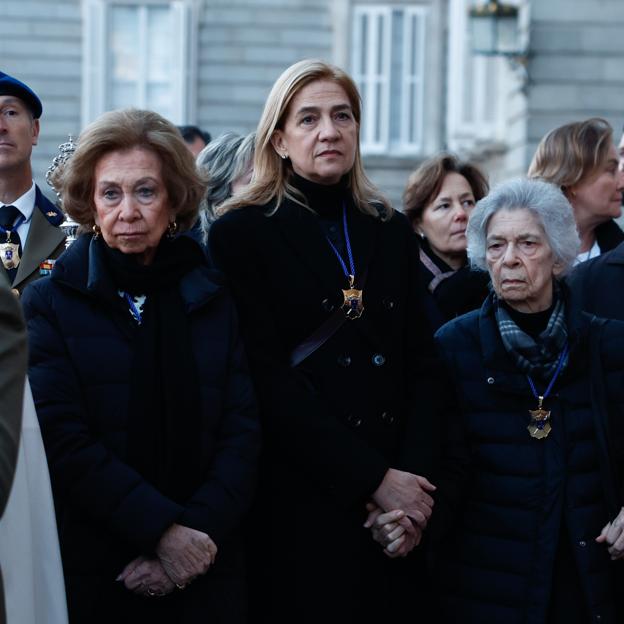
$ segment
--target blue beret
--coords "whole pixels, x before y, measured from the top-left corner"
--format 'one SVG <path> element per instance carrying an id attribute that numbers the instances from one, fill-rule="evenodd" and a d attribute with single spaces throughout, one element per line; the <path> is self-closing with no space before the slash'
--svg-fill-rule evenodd
<path id="1" fill-rule="evenodd" d="M 0 95 L 11 95 L 19 98 L 25 103 L 32 113 L 36 120 L 42 115 L 42 103 L 36 94 L 24 83 L 0 71 Z"/>

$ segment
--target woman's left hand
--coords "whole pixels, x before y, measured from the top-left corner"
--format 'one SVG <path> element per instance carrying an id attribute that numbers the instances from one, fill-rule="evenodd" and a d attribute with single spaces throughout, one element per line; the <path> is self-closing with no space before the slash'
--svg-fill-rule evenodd
<path id="1" fill-rule="evenodd" d="M 118 581 L 123 581 L 126 588 L 138 594 L 148 596 L 163 596 L 170 593 L 175 589 L 175 585 L 167 575 L 162 565 L 158 559 L 150 559 L 140 556 L 135 559 L 128 564 L 117 578 Z"/>
<path id="2" fill-rule="evenodd" d="M 602 530 L 600 536 L 596 537 L 596 542 L 608 544 L 608 551 L 613 561 L 624 557 L 624 507 L 620 512 L 614 520 L 606 524 Z"/>

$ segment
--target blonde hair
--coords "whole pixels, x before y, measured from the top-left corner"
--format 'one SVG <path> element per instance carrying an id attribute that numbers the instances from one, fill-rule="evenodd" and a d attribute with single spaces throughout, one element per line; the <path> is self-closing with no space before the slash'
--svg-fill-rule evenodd
<path id="1" fill-rule="evenodd" d="M 78 138 L 76 151 L 63 167 L 54 172 L 52 182 L 61 195 L 63 208 L 84 230 L 93 226 L 95 214 L 94 195 L 96 165 L 103 156 L 113 151 L 121 151 L 137 148 L 148 149 L 158 156 L 162 165 L 161 175 L 168 195 L 169 204 L 176 217 L 179 231 L 187 230 L 193 225 L 197 217 L 200 203 L 206 189 L 206 182 L 202 174 L 197 171 L 193 157 L 184 142 L 177 128 L 167 120 L 153 111 L 125 109 L 105 113 L 85 128 Z"/>
<path id="2" fill-rule="evenodd" d="M 551 130 L 540 142 L 529 168 L 528 178 L 538 178 L 556 185 L 564 191 L 592 176 L 602 164 L 606 162 L 612 142 L 613 129 L 605 119 L 595 117 L 581 122 L 570 123 Z"/>
<path id="3" fill-rule="evenodd" d="M 269 95 L 257 128 L 252 180 L 246 188 L 220 206 L 218 211 L 220 215 L 230 210 L 252 205 L 264 205 L 274 201 L 276 211 L 286 198 L 308 207 L 304 196 L 290 182 L 292 168 L 289 159 L 282 159 L 272 145 L 271 139 L 275 131 L 282 128 L 287 116 L 290 103 L 300 90 L 312 82 L 320 80 L 329 80 L 343 88 L 350 102 L 359 133 L 361 114 L 360 96 L 353 80 L 342 69 L 319 60 L 307 59 L 298 62 L 286 69 L 276 81 Z M 353 167 L 347 174 L 347 185 L 350 190 L 357 208 L 363 213 L 388 219 L 392 214 L 392 209 L 388 201 L 368 179 L 363 169 L 358 139 L 356 146 L 356 153 Z M 382 211 L 375 204 L 383 206 Z"/>

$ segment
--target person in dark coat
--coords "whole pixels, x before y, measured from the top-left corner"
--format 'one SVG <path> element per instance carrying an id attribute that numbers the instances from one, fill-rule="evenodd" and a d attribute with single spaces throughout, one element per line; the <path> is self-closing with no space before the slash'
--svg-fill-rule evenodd
<path id="1" fill-rule="evenodd" d="M 538 178 L 556 185 L 561 189 L 572 206 L 581 242 L 580 250 L 575 264 L 588 260 L 614 248 L 624 240 L 624 233 L 614 220 L 622 215 L 622 192 L 624 188 L 624 173 L 618 167 L 618 156 L 613 139 L 613 129 L 605 119 L 591 118 L 580 122 L 569 123 L 550 131 L 539 144 L 528 171 L 529 178 Z"/>
<path id="2" fill-rule="evenodd" d="M 577 304 L 582 310 L 606 318 L 624 320 L 624 241 L 614 249 L 590 261 L 578 265 L 567 279 L 572 294 L 577 300 Z"/>
<path id="3" fill-rule="evenodd" d="M 571 268 L 579 245 L 572 209 L 559 189 L 542 181 L 518 180 L 503 184 L 478 203 L 468 224 L 468 253 L 472 263 L 488 270 L 494 289 L 481 308 L 443 325 L 435 337 L 446 366 L 448 395 L 455 394 L 448 411 L 448 438 L 441 473 L 436 477 L 435 510 L 430 524 L 442 594 L 441 617 L 436 621 L 469 624 L 567 624 L 622 621 L 622 612 L 617 610 L 618 589 L 624 550 L 624 493 L 622 489 L 622 418 L 624 411 L 624 323 L 592 318 L 569 304 L 569 294 L 559 279 Z M 401 531 L 390 514 L 380 514 L 372 528 L 377 539 L 387 548 Z"/>
<path id="4" fill-rule="evenodd" d="M 452 154 L 442 153 L 425 161 L 410 176 L 404 194 L 404 212 L 421 238 L 419 256 L 421 274 L 429 294 L 426 300 L 428 316 L 434 330 L 453 318 L 480 307 L 488 293 L 488 277 L 486 272 L 473 270 L 467 263 L 465 232 L 469 216 L 477 201 L 486 195 L 489 187 L 485 175 L 474 165 L 461 161 Z"/>
<path id="5" fill-rule="evenodd" d="M 128 110 L 104 114 L 81 133 L 75 154 L 55 175 L 66 212 L 86 230 L 56 263 L 51 275 L 30 286 L 22 297 L 30 338 L 30 379 L 52 477 L 71 622 L 245 622 L 245 595 L 240 534 L 241 522 L 252 500 L 259 447 L 259 428 L 253 390 L 239 338 L 234 307 L 218 276 L 206 267 L 201 246 L 186 236 L 177 236 L 194 222 L 205 184 L 175 127 L 155 112 Z"/>
<path id="6" fill-rule="evenodd" d="M 436 421 L 430 417 L 427 369 L 432 346 L 421 304 L 416 239 L 405 217 L 393 211 L 363 173 L 358 144 L 360 116 L 359 97 L 354 82 L 342 70 L 320 61 L 304 60 L 288 68 L 274 84 L 258 127 L 252 183 L 220 208 L 225 213 L 209 230 L 209 251 L 229 280 L 240 312 L 242 330 L 258 395 L 265 437 L 260 490 L 249 536 L 255 547 L 251 583 L 256 601 L 251 611 L 255 622 L 335 622 L 364 624 L 403 613 L 426 588 L 413 580 L 423 574 L 421 555 L 393 561 L 386 555 L 406 554 L 419 539 L 431 511 L 431 483 L 424 477 L 432 471 L 437 450 Z M 383 553 L 363 526 L 369 500 L 388 510 L 405 505 L 407 536 L 395 552 Z"/>

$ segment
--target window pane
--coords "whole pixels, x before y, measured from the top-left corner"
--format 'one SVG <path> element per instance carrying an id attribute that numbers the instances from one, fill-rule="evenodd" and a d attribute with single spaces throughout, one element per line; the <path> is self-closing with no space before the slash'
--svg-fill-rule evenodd
<path id="1" fill-rule="evenodd" d="M 377 58 L 376 75 L 382 75 L 384 70 L 383 63 L 384 35 L 384 30 L 383 28 L 384 24 L 383 15 L 377 15 Z"/>
<path id="2" fill-rule="evenodd" d="M 368 40 L 368 15 L 365 14 L 361 16 L 361 35 L 360 66 L 360 71 L 363 75 L 367 73 L 367 62 Z"/>
<path id="3" fill-rule="evenodd" d="M 391 49 L 390 97 L 389 108 L 390 139 L 391 143 L 400 141 L 402 121 L 401 109 L 403 88 L 409 86 L 403 84 L 403 51 L 404 29 L 403 30 L 404 16 L 403 11 L 395 10 L 392 14 Z"/>
<path id="4" fill-rule="evenodd" d="M 172 93 L 169 83 L 165 84 L 149 84 L 147 88 L 147 96 L 148 108 L 156 111 L 165 117 L 170 119 L 173 110 L 172 103 Z"/>
<path id="5" fill-rule="evenodd" d="M 381 106 L 383 94 L 382 89 L 382 84 L 378 80 L 376 83 L 376 95 L 375 99 L 376 105 L 376 110 L 374 111 L 375 119 L 375 125 L 374 142 L 382 142 L 382 137 L 381 122 L 382 124 L 381 116 L 382 106 Z"/>
<path id="6" fill-rule="evenodd" d="M 109 96 L 109 109 L 113 110 L 123 108 L 133 107 L 137 106 L 138 95 L 136 83 L 131 83 L 115 82 L 117 83 L 112 83 Z"/>
<path id="7" fill-rule="evenodd" d="M 172 19 L 170 10 L 165 7 L 153 7 L 148 10 L 147 29 L 147 77 L 149 81 L 165 82 L 171 79 L 172 62 L 174 54 L 173 47 Z"/>
<path id="8" fill-rule="evenodd" d="M 110 38 L 111 43 L 110 48 L 111 77 L 113 81 L 136 81 L 138 77 L 139 44 L 138 31 L 138 7 L 112 7 Z"/>

